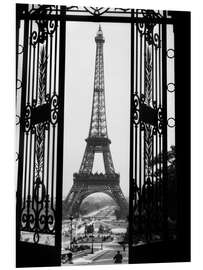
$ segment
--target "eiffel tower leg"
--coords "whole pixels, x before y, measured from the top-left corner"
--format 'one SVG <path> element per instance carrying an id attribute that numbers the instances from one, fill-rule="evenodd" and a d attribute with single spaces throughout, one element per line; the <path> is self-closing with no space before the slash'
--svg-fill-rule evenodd
<path id="1" fill-rule="evenodd" d="M 124 196 L 120 187 L 121 186 L 116 186 L 111 189 L 112 197 L 113 197 L 115 202 L 116 202 L 120 209 L 120 211 L 121 217 L 126 218 L 127 218 L 128 214 L 129 214 L 128 211 L 128 204 L 125 197 Z"/>
<path id="2" fill-rule="evenodd" d="M 71 189 L 66 199 L 63 204 L 63 218 L 67 218 L 71 216 L 78 216 L 79 212 L 79 208 L 80 202 L 81 192 L 84 191 L 84 190 L 83 186 L 78 186 L 74 184 Z"/>
<path id="3" fill-rule="evenodd" d="M 80 168 L 79 172 L 82 173 L 87 173 L 87 174 L 91 173 L 93 165 L 94 157 L 94 147 L 90 145 L 87 144 L 86 147 L 82 162 Z"/>
<path id="4" fill-rule="evenodd" d="M 109 146 L 106 146 L 103 150 L 103 157 L 105 169 L 106 174 L 114 174 L 115 172 L 113 163 L 111 154 Z"/>

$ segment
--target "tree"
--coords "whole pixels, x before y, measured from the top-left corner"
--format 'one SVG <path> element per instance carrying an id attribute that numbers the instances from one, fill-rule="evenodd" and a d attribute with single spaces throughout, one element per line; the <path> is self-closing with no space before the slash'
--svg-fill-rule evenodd
<path id="1" fill-rule="evenodd" d="M 140 233 L 145 235 L 149 240 L 153 233 L 157 234 L 162 230 L 163 214 L 163 201 L 167 202 L 168 225 L 172 232 L 177 219 L 177 187 L 176 164 L 176 151 L 175 146 L 171 146 L 170 150 L 167 153 L 167 182 L 164 181 L 163 176 L 163 153 L 161 153 L 152 160 L 150 164 L 151 168 L 153 167 L 153 175 L 148 177 L 145 182 L 141 187 L 137 187 L 138 200 L 137 200 L 135 213 L 134 220 L 135 227 L 138 234 Z M 164 189 L 167 192 L 165 197 Z"/>
<path id="2" fill-rule="evenodd" d="M 121 219 L 122 217 L 121 213 L 119 209 L 115 209 L 114 213 L 116 217 L 117 220 Z"/>
<path id="3" fill-rule="evenodd" d="M 176 220 L 177 216 L 177 185 L 176 166 L 176 150 L 175 146 L 171 146 L 170 148 L 171 148 L 167 153 L 167 174 L 168 178 L 167 189 L 168 212 L 169 219 Z M 163 173 L 163 153 L 160 153 L 153 161 L 153 165 L 159 164 L 160 165 L 160 169 L 156 171 L 155 172 L 156 175 L 162 175 Z"/>
<path id="4" fill-rule="evenodd" d="M 104 233 L 104 226 L 101 224 L 100 224 L 98 232 L 99 233 L 101 234 Z"/>
<path id="5" fill-rule="evenodd" d="M 90 225 L 85 225 L 85 230 L 86 234 L 89 234 L 94 232 L 94 225 L 92 224 L 88 224 Z"/>

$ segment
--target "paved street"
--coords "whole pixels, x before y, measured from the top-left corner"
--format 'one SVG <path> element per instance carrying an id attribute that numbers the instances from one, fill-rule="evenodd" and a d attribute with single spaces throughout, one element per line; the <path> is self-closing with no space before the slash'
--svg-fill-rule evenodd
<path id="1" fill-rule="evenodd" d="M 78 265 L 82 265 L 91 264 L 95 265 L 104 264 L 113 264 L 114 262 L 113 258 L 116 254 L 119 249 L 123 257 L 123 263 L 128 263 L 128 249 L 125 250 L 125 253 L 119 244 L 111 242 L 103 246 L 103 249 L 98 249 L 98 247 L 95 247 L 94 254 L 88 253 L 90 254 L 85 254 L 82 256 L 73 258 L 73 264 Z M 66 263 L 62 265 L 68 265 L 70 264 Z"/>
<path id="2" fill-rule="evenodd" d="M 115 255 L 117 251 L 113 250 L 108 250 L 107 252 L 102 255 L 97 257 L 91 264 L 113 264 L 114 262 L 113 258 Z M 126 252 L 122 252 L 121 250 L 121 253 L 123 257 L 123 263 L 128 263 L 127 254 Z"/>

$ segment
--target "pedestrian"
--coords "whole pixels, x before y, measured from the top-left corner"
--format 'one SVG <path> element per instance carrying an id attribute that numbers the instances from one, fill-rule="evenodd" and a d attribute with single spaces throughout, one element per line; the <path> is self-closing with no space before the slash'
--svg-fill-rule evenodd
<path id="1" fill-rule="evenodd" d="M 114 263 L 122 263 L 122 259 L 123 259 L 122 255 L 119 250 L 118 252 L 117 250 L 117 254 L 113 257 L 114 261 Z"/>
<path id="2" fill-rule="evenodd" d="M 125 247 L 126 247 L 124 242 L 123 245 L 123 250 L 125 253 Z"/>
<path id="3" fill-rule="evenodd" d="M 72 253 L 70 251 L 67 255 L 68 259 L 67 261 L 69 264 L 73 264 L 72 257 Z"/>

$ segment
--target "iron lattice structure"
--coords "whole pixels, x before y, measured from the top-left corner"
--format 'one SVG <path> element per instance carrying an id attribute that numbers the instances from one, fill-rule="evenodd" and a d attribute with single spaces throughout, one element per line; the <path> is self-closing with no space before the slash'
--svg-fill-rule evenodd
<path id="1" fill-rule="evenodd" d="M 115 171 L 111 154 L 110 149 L 111 140 L 108 137 L 106 116 L 105 103 L 104 67 L 103 52 L 103 45 L 105 41 L 101 27 L 99 25 L 99 29 L 95 38 L 96 46 L 95 75 L 94 73 L 94 86 L 92 108 L 91 118 L 88 138 L 86 140 L 87 143 L 85 151 L 79 171 L 80 172 L 73 175 L 74 179 L 74 183 L 64 203 L 64 216 L 74 215 L 78 215 L 80 205 L 83 199 L 89 195 L 96 192 L 103 192 L 112 197 L 119 207 L 120 209 L 121 216 L 127 217 L 128 205 L 120 187 L 120 175 Z M 103 157 L 105 173 L 104 174 L 92 173 L 95 153 L 102 153 Z"/>

